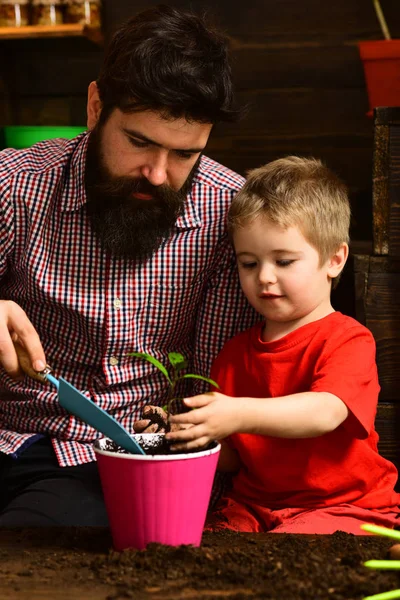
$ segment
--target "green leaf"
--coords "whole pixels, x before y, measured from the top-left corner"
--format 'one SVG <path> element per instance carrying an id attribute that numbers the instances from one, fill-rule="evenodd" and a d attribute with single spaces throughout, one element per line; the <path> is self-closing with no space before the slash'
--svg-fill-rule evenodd
<path id="1" fill-rule="evenodd" d="M 156 366 L 164 375 L 167 379 L 172 386 L 172 382 L 170 378 L 167 370 L 162 363 L 161 363 L 156 359 L 152 356 L 146 353 L 134 352 L 130 353 L 126 355 L 129 356 L 140 358 L 146 360 Z"/>
<path id="2" fill-rule="evenodd" d="M 172 352 L 168 354 L 169 361 L 176 371 L 178 371 L 186 368 L 187 364 L 187 361 L 183 355 L 179 353 L 175 352 Z"/>
<path id="3" fill-rule="evenodd" d="M 190 374 L 186 374 L 181 377 L 183 378 L 190 378 L 199 379 L 211 384 L 212 385 L 217 388 L 220 389 L 219 385 L 213 380 L 209 378 L 204 377 L 199 375 Z"/>

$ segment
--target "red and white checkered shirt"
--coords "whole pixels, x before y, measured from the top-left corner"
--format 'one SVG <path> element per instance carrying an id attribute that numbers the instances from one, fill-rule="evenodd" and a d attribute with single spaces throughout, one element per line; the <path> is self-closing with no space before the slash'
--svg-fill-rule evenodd
<path id="1" fill-rule="evenodd" d="M 130 351 L 148 352 L 167 365 L 167 352 L 178 351 L 188 357 L 190 371 L 209 376 L 212 361 L 226 339 L 254 323 L 256 317 L 240 290 L 233 253 L 226 234 L 226 214 L 232 197 L 243 184 L 241 176 L 203 156 L 182 216 L 177 220 L 175 232 L 147 262 L 114 258 L 102 250 L 91 228 L 85 209 L 84 173 L 88 134 L 83 134 L 72 140 L 49 140 L 22 151 L 8 149 L 0 152 L 0 298 L 14 301 L 23 308 L 39 334 L 49 363 L 57 376 L 62 376 L 90 397 L 131 431 L 145 404 L 163 404 L 167 395 L 167 383 L 163 375 L 150 363 L 125 356 Z M 27 378 L 19 382 L 14 381 L 0 368 L 0 451 L 15 457 L 41 435 L 50 435 L 60 466 L 70 466 L 95 460 L 92 444 L 100 433 L 65 411 L 58 402 L 55 388 Z M 194 394 L 193 380 L 187 380 L 185 395 Z"/>

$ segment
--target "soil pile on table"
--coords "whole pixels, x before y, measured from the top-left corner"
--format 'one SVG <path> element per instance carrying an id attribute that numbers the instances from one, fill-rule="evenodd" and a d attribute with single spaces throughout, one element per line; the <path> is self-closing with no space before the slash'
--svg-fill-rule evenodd
<path id="1" fill-rule="evenodd" d="M 392 542 L 384 537 L 356 536 L 338 532 L 330 536 L 309 536 L 278 534 L 239 534 L 232 532 L 204 533 L 202 547 L 169 547 L 151 543 L 145 551 L 129 550 L 120 553 L 110 549 L 111 542 L 108 531 L 91 528 L 56 529 L 50 530 L 0 531 L 0 594 L 4 585 L 8 591 L 7 598 L 24 598 L 29 596 L 18 595 L 18 591 L 30 588 L 31 593 L 39 581 L 44 598 L 68 598 L 61 592 L 70 589 L 70 598 L 111 600 L 159 598 L 163 600 L 232 598 L 236 599 L 317 600 L 360 600 L 366 596 L 400 588 L 400 572 L 368 570 L 362 563 L 369 559 L 384 559 Z"/>

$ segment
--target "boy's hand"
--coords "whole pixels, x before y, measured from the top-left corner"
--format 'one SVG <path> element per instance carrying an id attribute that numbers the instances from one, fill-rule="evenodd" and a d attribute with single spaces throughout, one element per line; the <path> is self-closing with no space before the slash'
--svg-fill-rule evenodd
<path id="1" fill-rule="evenodd" d="M 196 410 L 178 415 L 171 416 L 171 424 L 182 426 L 186 425 L 186 429 L 171 432 L 166 434 L 166 439 L 173 443 L 172 450 L 187 450 L 203 447 L 212 441 L 222 439 L 235 432 L 240 431 L 241 415 L 244 408 L 241 398 L 232 398 L 217 392 L 211 392 L 206 394 L 184 399 L 185 405 Z"/>

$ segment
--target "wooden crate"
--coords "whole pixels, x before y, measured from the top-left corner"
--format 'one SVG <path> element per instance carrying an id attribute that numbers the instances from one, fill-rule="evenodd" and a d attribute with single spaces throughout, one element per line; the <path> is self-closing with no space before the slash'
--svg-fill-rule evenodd
<path id="1" fill-rule="evenodd" d="M 400 400 L 400 258 L 370 256 L 366 255 L 354 255 L 354 264 L 356 319 L 370 329 L 376 341 L 377 347 L 377 360 L 381 389 L 380 401 L 391 401 Z"/>
<path id="2" fill-rule="evenodd" d="M 376 427 L 380 437 L 379 449 L 381 454 L 393 462 L 400 468 L 400 258 L 384 257 L 365 255 L 353 255 L 354 275 L 355 317 L 371 331 L 374 336 L 377 347 L 377 361 L 379 377 L 381 388 L 376 423 Z"/>
<path id="3" fill-rule="evenodd" d="M 387 255 L 400 257 L 400 107 L 392 108 L 381 107 L 375 109 L 374 126 L 373 179 L 373 254 L 378 255 Z"/>
<path id="4" fill-rule="evenodd" d="M 400 402 L 379 402 L 378 406 L 377 415 L 375 421 L 375 426 L 379 436 L 378 448 L 381 455 L 395 464 L 400 473 Z M 400 491 L 400 481 L 398 481 L 396 487 L 396 491 Z"/>

